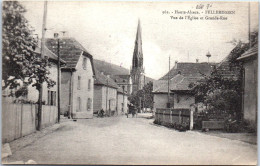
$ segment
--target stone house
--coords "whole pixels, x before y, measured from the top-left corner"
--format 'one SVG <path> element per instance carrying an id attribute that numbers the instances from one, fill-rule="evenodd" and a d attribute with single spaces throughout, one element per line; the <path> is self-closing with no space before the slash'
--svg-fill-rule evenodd
<path id="1" fill-rule="evenodd" d="M 153 82 L 154 105 L 155 110 L 157 108 L 167 108 L 168 98 L 168 73 L 170 78 L 169 83 L 169 87 L 170 99 L 169 97 L 170 108 L 190 108 L 190 106 L 196 103 L 195 98 L 189 86 L 192 83 L 194 83 L 199 80 L 202 79 L 202 74 L 207 75 L 211 72 L 215 64 L 209 63 L 211 64 L 205 63 L 180 63 L 176 62 L 174 67 L 165 75 L 161 78 L 160 79 Z"/>
<path id="2" fill-rule="evenodd" d="M 257 88 L 258 81 L 257 83 L 258 76 L 257 78 L 258 71 L 257 73 L 258 67 L 258 46 L 256 43 L 255 45 L 239 57 L 238 60 L 242 62 L 243 64 L 243 91 L 243 99 L 242 103 L 243 117 L 244 119 L 249 121 L 252 126 L 256 128 L 257 126 L 257 101 L 258 99 L 257 94 L 258 86 Z"/>
<path id="3" fill-rule="evenodd" d="M 61 112 L 68 115 L 69 117 L 76 118 L 93 118 L 93 103 L 94 87 L 93 87 L 95 72 L 93 64 L 93 59 L 92 55 L 88 53 L 84 47 L 73 38 L 59 38 L 60 48 L 60 57 L 65 60 L 66 66 L 61 69 Z M 57 39 L 47 39 L 46 44 L 49 49 L 57 54 Z"/>
<path id="4" fill-rule="evenodd" d="M 94 82 L 94 112 L 97 112 L 102 109 L 104 110 L 106 114 L 111 115 L 117 112 L 117 90 L 119 87 L 109 75 L 104 75 L 103 72 L 96 71 L 96 78 Z"/>

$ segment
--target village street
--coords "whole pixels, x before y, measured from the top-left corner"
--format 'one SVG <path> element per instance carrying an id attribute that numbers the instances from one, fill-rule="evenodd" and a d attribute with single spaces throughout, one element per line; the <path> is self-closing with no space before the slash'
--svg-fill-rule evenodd
<path id="1" fill-rule="evenodd" d="M 80 164 L 256 164 L 257 158 L 257 146 L 239 141 L 207 135 L 199 132 L 194 131 L 180 132 L 160 126 L 153 125 L 153 119 L 137 118 L 127 118 L 123 115 L 118 117 L 86 119 L 74 121 L 69 121 L 61 123 L 55 131 L 44 136 L 36 140 L 30 144 L 14 152 L 12 156 L 4 160 L 9 162 L 20 161 L 24 161 L 33 160 L 39 164 L 43 163 L 46 164 L 71 164 L 75 163 Z"/>

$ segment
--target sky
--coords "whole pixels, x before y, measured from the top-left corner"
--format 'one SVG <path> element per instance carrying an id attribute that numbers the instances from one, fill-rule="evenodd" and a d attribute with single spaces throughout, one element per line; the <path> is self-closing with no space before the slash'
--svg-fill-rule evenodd
<path id="1" fill-rule="evenodd" d="M 169 56 L 171 60 L 171 67 L 174 66 L 175 61 L 182 62 L 196 62 L 196 58 L 201 62 L 208 62 L 206 55 L 209 50 L 211 56 L 209 62 L 220 62 L 235 46 L 228 42 L 235 39 L 248 42 L 248 2 L 158 2 L 144 2 L 138 1 L 132 2 L 84 1 L 49 1 L 47 6 L 46 37 L 53 37 L 53 34 L 58 32 L 62 36 L 61 31 L 66 31 L 65 37 L 73 37 L 82 44 L 95 59 L 103 60 L 130 69 L 134 48 L 138 19 L 140 19 L 142 30 L 142 40 L 145 74 L 151 78 L 158 79 L 168 72 Z M 21 1 L 27 11 L 24 16 L 28 19 L 30 25 L 35 29 L 35 34 L 41 37 L 44 1 Z M 205 9 L 207 4 L 211 5 L 208 10 L 235 11 L 235 14 L 228 14 L 220 16 L 228 16 L 228 20 L 205 20 Z M 184 11 L 200 11 L 199 15 L 189 15 L 191 16 L 203 16 L 204 20 L 179 20 L 171 19 L 170 16 L 190 16 L 187 14 L 174 14 L 175 10 Z M 251 2 L 250 8 L 251 10 L 250 14 L 251 30 L 258 29 L 258 2 Z M 195 8 L 200 4 L 204 5 L 203 11 Z M 163 10 L 173 12 L 173 14 L 162 14 Z M 209 16 L 215 16 L 215 14 L 210 14 Z"/>

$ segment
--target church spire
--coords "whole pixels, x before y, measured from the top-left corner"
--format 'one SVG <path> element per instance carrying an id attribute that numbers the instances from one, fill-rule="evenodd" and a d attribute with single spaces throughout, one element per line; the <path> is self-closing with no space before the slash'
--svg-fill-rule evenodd
<path id="1" fill-rule="evenodd" d="M 132 80 L 133 92 L 135 92 L 143 88 L 144 84 L 144 77 L 143 60 L 142 42 L 141 29 L 141 27 L 140 20 L 138 20 L 137 32 L 136 33 L 135 45 L 133 55 L 132 66 L 131 71 L 131 75 L 130 73 Z"/>
<path id="2" fill-rule="evenodd" d="M 138 23 L 136 36 L 135 45 L 133 56 L 132 68 L 138 68 L 138 67 L 142 68 L 143 64 L 143 56 L 142 47 L 142 43 L 141 28 L 140 19 L 138 19 Z"/>

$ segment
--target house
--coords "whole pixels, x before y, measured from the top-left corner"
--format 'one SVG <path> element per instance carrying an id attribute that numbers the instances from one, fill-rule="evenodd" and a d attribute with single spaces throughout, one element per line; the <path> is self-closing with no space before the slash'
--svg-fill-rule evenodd
<path id="1" fill-rule="evenodd" d="M 87 52 L 87 50 L 78 42 L 73 38 L 60 38 L 59 41 L 60 46 L 59 53 L 61 58 L 65 60 L 66 66 L 61 69 L 61 111 L 63 114 L 67 114 L 73 118 L 93 118 L 93 105 L 94 85 L 93 87 L 95 72 L 93 62 L 93 58 L 91 54 Z M 53 39 L 49 38 L 51 39 L 46 39 L 46 44 L 49 49 L 57 54 L 58 47 L 57 46 L 58 39 Z"/>
<path id="2" fill-rule="evenodd" d="M 214 63 L 180 63 L 176 62 L 174 67 L 165 75 L 161 78 L 158 80 L 153 82 L 154 105 L 154 108 L 169 108 L 167 107 L 174 108 L 190 108 L 191 104 L 195 104 L 195 97 L 192 93 L 192 89 L 190 89 L 189 85 L 203 78 L 204 77 L 201 76 L 210 74 L 215 65 Z M 168 101 L 168 75 L 169 73 L 169 101 L 170 105 L 167 105 Z M 204 109 L 202 108 L 197 108 L 200 109 Z"/>
<path id="3" fill-rule="evenodd" d="M 257 92 L 257 87 L 258 81 L 257 83 L 258 76 L 257 78 L 258 71 L 257 73 L 258 67 L 258 46 L 256 43 L 255 45 L 243 54 L 237 59 L 243 63 L 243 70 L 244 68 L 243 77 L 243 104 L 242 102 L 243 118 L 248 121 L 249 121 L 252 126 L 256 128 L 257 128 L 257 99 L 258 101 Z"/>
<path id="4" fill-rule="evenodd" d="M 99 110 L 103 109 L 107 115 L 111 115 L 117 112 L 117 90 L 119 87 L 109 75 L 105 76 L 103 72 L 96 71 L 96 78 L 94 82 L 94 103 L 93 108 L 94 106 L 94 112 L 98 112 Z"/>
<path id="5" fill-rule="evenodd" d="M 38 127 L 38 119 L 37 115 L 39 94 L 37 89 L 31 85 L 23 87 L 22 85 L 16 89 L 6 89 L 2 91 L 2 127 L 2 142 L 8 142 L 35 132 Z M 45 47 L 44 50 L 44 56 L 48 57 L 49 66 L 48 69 L 50 73 L 48 77 L 57 83 L 51 88 L 47 88 L 47 84 L 45 81 L 42 86 L 42 104 L 41 125 L 41 129 L 54 124 L 57 123 L 58 118 L 57 97 L 57 85 L 58 80 L 57 76 L 58 70 L 58 58 L 55 54 Z M 17 98 L 9 96 L 10 92 L 19 90 L 21 88 L 25 91 L 24 95 Z M 40 48 L 36 48 L 35 52 L 40 55 Z M 66 64 L 64 60 L 60 59 L 60 64 L 62 65 Z"/>
<path id="6" fill-rule="evenodd" d="M 118 85 L 120 87 L 124 90 L 122 91 L 126 91 L 128 95 L 131 95 L 132 93 L 132 80 L 130 75 L 111 75 L 111 78 L 115 79 L 114 80 Z"/>

